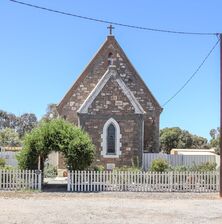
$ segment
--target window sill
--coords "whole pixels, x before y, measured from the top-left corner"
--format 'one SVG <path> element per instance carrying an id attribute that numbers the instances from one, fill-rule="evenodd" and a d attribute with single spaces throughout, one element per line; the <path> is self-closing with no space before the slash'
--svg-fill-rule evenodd
<path id="1" fill-rule="evenodd" d="M 113 154 L 106 154 L 102 156 L 105 158 L 119 158 L 119 155 Z"/>

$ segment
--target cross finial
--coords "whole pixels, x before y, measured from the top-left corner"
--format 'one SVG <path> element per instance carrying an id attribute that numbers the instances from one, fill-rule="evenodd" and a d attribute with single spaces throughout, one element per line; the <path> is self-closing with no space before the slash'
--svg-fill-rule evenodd
<path id="1" fill-rule="evenodd" d="M 109 35 L 112 35 L 112 30 L 115 29 L 112 25 L 113 24 L 109 24 L 111 25 L 106 28 L 109 29 Z"/>

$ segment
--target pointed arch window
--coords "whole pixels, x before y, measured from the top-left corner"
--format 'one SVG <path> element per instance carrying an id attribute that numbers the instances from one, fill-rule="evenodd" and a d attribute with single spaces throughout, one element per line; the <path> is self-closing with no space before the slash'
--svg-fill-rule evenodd
<path id="1" fill-rule="evenodd" d="M 108 65 L 113 65 L 113 61 L 114 61 L 113 57 L 113 53 L 111 51 L 108 55 Z"/>
<path id="2" fill-rule="evenodd" d="M 108 126 L 107 131 L 107 154 L 115 154 L 116 144 L 115 145 L 116 133 L 115 127 L 112 123 Z"/>
<path id="3" fill-rule="evenodd" d="M 120 129 L 119 125 L 116 121 L 115 119 L 111 118 L 104 124 L 102 136 L 101 134 L 102 142 L 101 144 L 102 148 L 101 154 L 103 157 L 112 158 L 118 158 L 121 153 L 120 149 L 121 145 L 121 144 L 120 140 L 122 136 L 120 133 Z"/>

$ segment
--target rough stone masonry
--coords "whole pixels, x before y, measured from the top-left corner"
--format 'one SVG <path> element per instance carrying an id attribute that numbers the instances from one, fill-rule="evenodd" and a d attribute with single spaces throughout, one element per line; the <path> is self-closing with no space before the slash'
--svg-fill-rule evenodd
<path id="1" fill-rule="evenodd" d="M 138 160 L 141 165 L 143 152 L 158 152 L 159 148 L 159 119 L 162 108 L 152 94 L 125 54 L 113 35 L 109 35 L 104 43 L 74 84 L 64 97 L 57 107 L 60 116 L 87 131 L 92 138 L 92 140 L 96 147 L 96 157 L 93 165 L 102 165 L 109 169 L 115 167 L 119 167 L 124 165 L 130 166 Z"/>

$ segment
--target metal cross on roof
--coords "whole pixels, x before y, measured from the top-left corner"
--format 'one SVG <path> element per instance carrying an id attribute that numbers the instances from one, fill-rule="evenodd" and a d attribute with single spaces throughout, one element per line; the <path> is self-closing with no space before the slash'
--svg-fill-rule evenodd
<path id="1" fill-rule="evenodd" d="M 111 25 L 107 27 L 108 30 L 109 28 L 109 35 L 112 35 L 112 30 L 116 28 L 112 26 L 112 24 L 109 24 Z"/>

